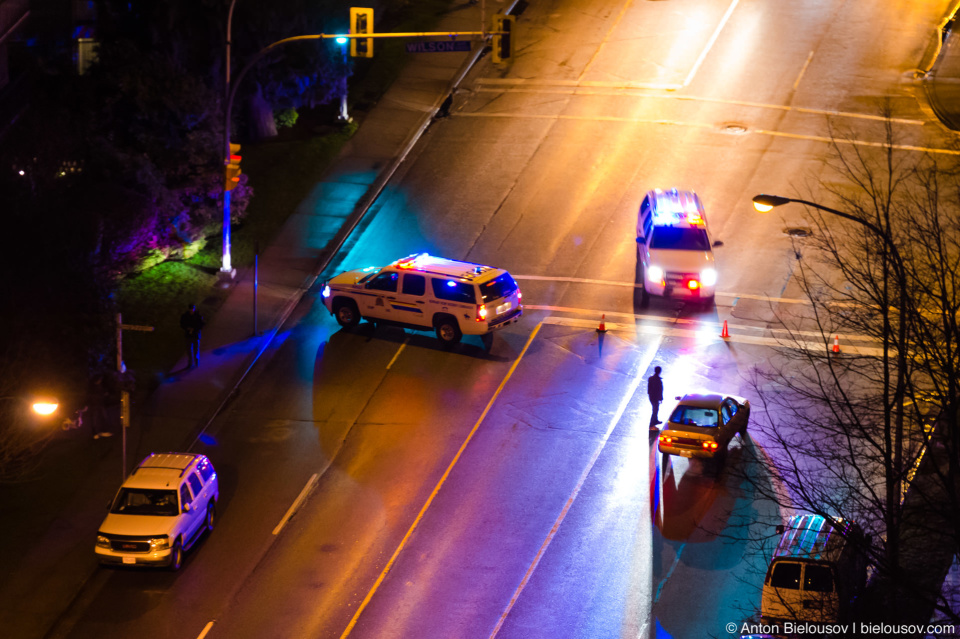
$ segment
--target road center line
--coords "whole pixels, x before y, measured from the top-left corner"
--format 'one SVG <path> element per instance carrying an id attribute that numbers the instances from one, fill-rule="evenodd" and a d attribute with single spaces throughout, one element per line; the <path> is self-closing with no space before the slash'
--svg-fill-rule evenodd
<path id="1" fill-rule="evenodd" d="M 596 448 L 592 457 L 583 471 L 577 483 L 537 553 L 488 639 L 493 639 L 498 634 L 519 597 L 555 536 L 578 495 L 613 431 L 617 425 L 643 379 L 643 373 L 653 361 L 663 337 L 659 336 L 648 347 L 630 373 L 631 380 L 628 391 L 623 397 L 600 442 Z"/>
<path id="2" fill-rule="evenodd" d="M 272 535 L 278 535 L 285 525 L 293 515 L 317 484 L 319 475 L 315 472 L 310 478 L 298 496 L 289 508 L 284 516 L 273 531 Z"/>
<path id="3" fill-rule="evenodd" d="M 808 56 L 793 86 L 793 90 L 796 91 L 806 70 L 810 63 L 814 55 L 814 51 L 811 51 Z"/>
<path id="4" fill-rule="evenodd" d="M 406 346 L 409 341 L 409 337 L 406 337 L 403 342 L 395 354 L 386 367 L 386 370 L 390 370 L 392 366 Z"/>
<path id="5" fill-rule="evenodd" d="M 478 419 L 446 469 L 382 571 L 354 614 L 347 626 L 339 638 L 344 639 L 349 636 L 367 606 L 394 564 L 420 522 L 463 453 L 516 369 L 543 324 L 538 323 L 534 328 L 523 348 L 489 401 Z"/>
<path id="6" fill-rule="evenodd" d="M 204 639 L 209 632 L 213 627 L 216 621 L 210 620 L 205 626 L 202 631 L 198 636 L 197 639 Z"/>

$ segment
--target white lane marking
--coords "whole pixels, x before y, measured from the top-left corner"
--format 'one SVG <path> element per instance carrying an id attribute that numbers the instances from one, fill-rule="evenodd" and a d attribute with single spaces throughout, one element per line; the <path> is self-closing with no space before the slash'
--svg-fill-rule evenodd
<path id="1" fill-rule="evenodd" d="M 216 622 L 212 620 L 208 622 L 202 631 L 198 636 L 197 639 L 204 639 Z"/>
<path id="2" fill-rule="evenodd" d="M 386 367 L 386 370 L 390 370 L 392 366 L 406 346 L 409 341 L 409 337 L 406 337 L 403 342 L 395 354 Z"/>
<path id="3" fill-rule="evenodd" d="M 721 20 L 705 47 L 701 52 L 698 58 L 683 83 L 684 87 L 688 86 L 692 81 L 709 52 L 712 47 L 715 43 L 740 0 L 733 0 Z"/>
<path id="4" fill-rule="evenodd" d="M 446 469 L 382 571 L 354 614 L 347 626 L 339 638 L 344 639 L 349 636 L 366 607 L 391 569 L 443 485 L 495 402 L 511 377 L 543 324 L 538 323 L 534 328 L 523 348 L 489 401 L 478 419 Z"/>
<path id="5" fill-rule="evenodd" d="M 537 567 L 578 495 L 613 431 L 617 425 L 643 379 L 643 375 L 653 360 L 658 350 L 662 338 L 658 338 L 649 344 L 630 373 L 631 382 L 606 430 L 587 465 L 582 472 L 573 490 L 537 553 L 488 639 L 493 639 L 497 635 L 526 585 Z"/>
<path id="6" fill-rule="evenodd" d="M 548 93 L 555 93 L 567 95 L 608 95 L 619 96 L 630 95 L 634 91 L 644 91 L 658 87 L 641 83 L 605 82 L 547 81 L 487 78 L 476 80 L 480 84 L 492 85 L 490 88 L 478 87 L 477 92 Z M 849 112 L 788 105 L 761 103 L 749 101 L 664 93 L 654 94 L 644 92 L 633 95 L 647 99 L 711 103 L 732 106 L 794 112 L 807 114 L 880 121 L 908 125 L 925 125 L 927 121 L 904 118 L 886 118 L 880 115 Z"/>
<path id="7" fill-rule="evenodd" d="M 595 279 L 554 276 L 522 275 L 513 275 L 514 279 L 518 280 L 541 281 L 556 281 L 563 282 L 592 284 L 633 288 L 639 289 L 642 285 L 632 282 L 616 281 Z M 793 303 L 810 305 L 810 301 L 805 299 L 774 297 L 759 295 L 732 293 L 717 291 L 715 295 L 723 297 L 750 299 L 783 303 Z"/>
<path id="8" fill-rule="evenodd" d="M 796 91 L 807 68 L 811 61 L 815 51 L 811 51 L 808 56 L 793 86 L 793 90 Z"/>
<path id="9" fill-rule="evenodd" d="M 530 310 L 538 310 L 596 316 L 605 314 L 632 319 L 634 322 L 628 325 L 612 324 L 607 325 L 625 328 L 633 328 L 637 320 L 646 320 L 676 325 L 680 324 L 701 327 L 697 334 L 702 334 L 705 329 L 719 331 L 722 326 L 722 322 L 710 322 L 699 320 L 648 315 L 642 315 L 616 311 L 605 311 L 554 306 L 525 304 L 524 308 Z M 784 335 L 786 339 L 791 339 L 795 336 L 805 336 L 820 339 L 828 338 L 832 340 L 834 335 L 839 335 L 844 342 L 853 341 L 880 343 L 882 341 L 874 336 L 862 335 L 839 334 L 833 332 L 825 334 L 817 331 L 806 331 L 770 328 L 765 326 L 759 326 L 732 324 L 728 323 L 728 329 L 760 331 Z M 597 326 L 597 321 L 592 321 L 582 324 L 586 326 Z M 553 323 L 559 323 L 563 318 L 554 318 Z M 748 335 L 743 338 L 749 339 Z"/>
<path id="10" fill-rule="evenodd" d="M 272 535 L 278 535 L 283 528 L 309 494 L 316 487 L 318 480 L 318 474 L 314 473 L 310 478 L 294 502 L 289 508 L 284 516 L 273 531 Z"/>
<path id="11" fill-rule="evenodd" d="M 636 124 L 656 124 L 712 130 L 722 135 L 726 135 L 713 123 L 700 123 L 663 119 L 654 119 L 612 116 L 584 116 L 505 113 L 466 113 L 460 112 L 457 117 L 500 118 L 582 121 L 597 122 L 620 122 Z M 748 129 L 747 133 L 751 133 L 807 141 L 822 142 L 828 144 L 843 144 L 881 148 L 891 148 L 899 150 L 951 155 L 960 155 L 960 150 L 925 147 L 910 145 L 890 145 L 885 142 L 873 142 L 851 139 L 832 138 L 824 136 L 797 134 L 759 129 Z"/>
<path id="12" fill-rule="evenodd" d="M 657 603 L 658 602 L 663 588 L 665 584 L 672 575 L 679 561 L 682 552 L 686 545 L 684 542 L 677 550 L 674 560 L 668 572 L 661 581 L 658 586 L 653 603 Z"/>
<path id="13" fill-rule="evenodd" d="M 721 338 L 715 330 L 698 330 L 677 328 L 671 326 L 640 324 L 618 324 L 606 322 L 605 328 L 608 332 L 620 330 L 640 334 L 694 338 L 701 342 L 728 342 L 794 349 L 804 351 L 828 350 L 832 344 L 832 339 L 820 341 L 791 340 L 778 338 L 731 334 L 729 338 Z M 597 327 L 596 321 L 550 316 L 543 320 L 543 324 L 561 325 L 592 329 Z M 880 357 L 883 352 L 882 348 L 849 345 L 844 343 L 841 348 L 841 354 Z"/>

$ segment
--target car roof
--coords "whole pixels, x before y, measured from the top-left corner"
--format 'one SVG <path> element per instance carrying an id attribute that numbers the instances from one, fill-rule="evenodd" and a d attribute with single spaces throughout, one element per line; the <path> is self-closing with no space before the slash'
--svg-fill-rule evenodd
<path id="1" fill-rule="evenodd" d="M 205 455 L 188 453 L 153 453 L 146 457 L 122 485 L 129 488 L 146 488 L 161 489 L 167 487 L 176 487 L 186 470 L 194 463 L 205 459 Z"/>
<path id="2" fill-rule="evenodd" d="M 506 272 L 502 269 L 473 263 L 433 256 L 427 253 L 420 253 L 411 255 L 396 261 L 388 266 L 399 270 L 414 271 L 434 275 L 456 278 L 462 281 L 474 283 L 484 283 L 497 277 Z"/>
<path id="3" fill-rule="evenodd" d="M 718 409 L 721 403 L 725 398 L 724 396 L 716 393 L 691 393 L 683 396 L 678 403 L 678 405 L 690 406 L 704 408 Z"/>
<path id="4" fill-rule="evenodd" d="M 692 191 L 674 189 L 665 190 L 655 189 L 647 193 L 651 201 L 653 216 L 653 227 L 661 227 L 666 226 L 684 228 L 706 228 L 706 218 L 704 208 L 697 194 Z"/>
<path id="5" fill-rule="evenodd" d="M 804 514 L 791 517 L 774 553 L 773 559 L 802 559 L 818 561 L 837 562 L 846 540 L 845 536 L 859 530 L 853 522 L 837 519 L 832 522 L 822 515 Z"/>

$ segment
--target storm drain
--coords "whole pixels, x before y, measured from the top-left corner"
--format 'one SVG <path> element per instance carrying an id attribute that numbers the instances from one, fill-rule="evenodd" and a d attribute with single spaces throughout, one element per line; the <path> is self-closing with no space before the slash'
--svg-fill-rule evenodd
<path id="1" fill-rule="evenodd" d="M 732 123 L 728 123 L 723 125 L 722 125 L 721 129 L 724 133 L 732 135 L 740 135 L 745 134 L 748 130 L 746 126 L 740 124 Z"/>
<path id="2" fill-rule="evenodd" d="M 810 229 L 806 228 L 798 227 L 793 228 L 789 228 L 785 229 L 784 233 L 792 237 L 809 237 L 811 233 Z"/>

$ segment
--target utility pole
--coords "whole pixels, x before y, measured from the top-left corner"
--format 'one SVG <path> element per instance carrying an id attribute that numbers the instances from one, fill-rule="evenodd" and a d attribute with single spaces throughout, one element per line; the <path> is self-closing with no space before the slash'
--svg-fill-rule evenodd
<path id="1" fill-rule="evenodd" d="M 116 368 L 121 391 L 121 420 L 122 442 L 122 482 L 127 478 L 127 463 L 126 459 L 127 441 L 127 430 L 130 424 L 130 401 L 129 392 L 124 383 L 123 375 L 127 372 L 123 362 L 122 343 L 122 330 L 130 330 L 152 332 L 155 327 L 139 325 L 126 325 L 122 323 L 122 314 L 116 313 Z"/>

